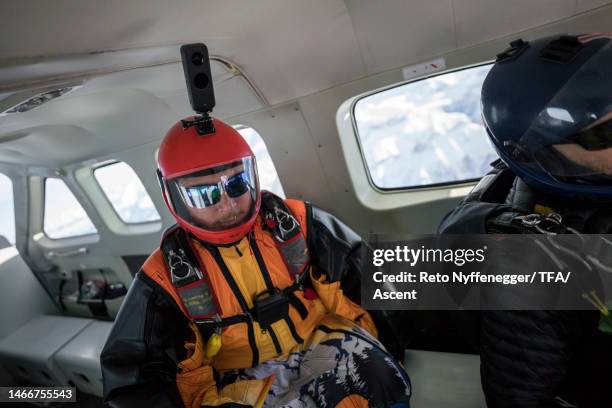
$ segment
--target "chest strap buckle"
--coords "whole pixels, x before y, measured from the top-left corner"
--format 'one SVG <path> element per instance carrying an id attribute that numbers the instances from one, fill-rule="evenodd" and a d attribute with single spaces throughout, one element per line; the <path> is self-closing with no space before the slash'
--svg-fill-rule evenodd
<path id="1" fill-rule="evenodd" d="M 253 318 L 264 328 L 268 328 L 275 322 L 284 319 L 288 317 L 290 299 L 285 292 L 275 288 L 275 289 L 261 293 L 254 300 L 254 306 L 252 309 Z"/>

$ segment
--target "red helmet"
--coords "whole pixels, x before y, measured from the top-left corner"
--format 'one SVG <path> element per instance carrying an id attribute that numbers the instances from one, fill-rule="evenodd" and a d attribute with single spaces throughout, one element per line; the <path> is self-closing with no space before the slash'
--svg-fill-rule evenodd
<path id="1" fill-rule="evenodd" d="M 248 233 L 254 224 L 260 208 L 260 193 L 254 155 L 248 144 L 234 128 L 217 119 L 213 119 L 215 133 L 200 135 L 195 126 L 184 127 L 183 121 L 177 122 L 167 133 L 160 146 L 158 154 L 158 174 L 165 202 L 178 224 L 201 240 L 215 244 L 227 244 L 238 241 Z M 195 117 L 189 117 L 185 121 L 191 121 Z"/>

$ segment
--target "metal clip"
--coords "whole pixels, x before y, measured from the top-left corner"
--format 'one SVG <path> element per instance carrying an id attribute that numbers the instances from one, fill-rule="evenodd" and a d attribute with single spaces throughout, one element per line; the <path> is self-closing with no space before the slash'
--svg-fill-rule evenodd
<path id="1" fill-rule="evenodd" d="M 221 324 L 222 320 L 219 314 L 218 313 L 213 316 L 213 318 L 214 322 L 218 324 L 217 325 L 215 329 L 215 333 L 219 335 L 221 334 L 222 330 Z"/>
<path id="2" fill-rule="evenodd" d="M 287 239 L 286 238 L 298 225 L 297 221 L 292 215 L 276 206 L 275 210 L 275 214 L 278 224 L 279 231 L 282 239 L 283 240 Z"/>
<path id="3" fill-rule="evenodd" d="M 562 227 L 571 232 L 580 235 L 575 229 L 566 226 L 562 224 L 563 219 L 561 215 L 552 211 L 551 213 L 545 216 L 540 214 L 535 213 L 516 217 L 524 227 L 537 229 L 536 230 L 540 233 L 547 235 L 557 235 L 557 233 L 551 230 L 552 227 Z"/>
<path id="4" fill-rule="evenodd" d="M 534 227 L 540 223 L 542 218 L 543 217 L 539 214 L 528 214 L 530 215 L 518 216 L 515 218 L 520 221 L 521 221 L 521 224 L 526 227 Z"/>
<path id="5" fill-rule="evenodd" d="M 168 262 L 170 270 L 171 276 L 175 276 L 180 279 L 185 277 L 195 272 L 194 267 L 186 260 L 187 258 L 185 253 L 183 249 L 179 249 L 177 254 L 174 250 L 170 250 L 168 254 Z"/>

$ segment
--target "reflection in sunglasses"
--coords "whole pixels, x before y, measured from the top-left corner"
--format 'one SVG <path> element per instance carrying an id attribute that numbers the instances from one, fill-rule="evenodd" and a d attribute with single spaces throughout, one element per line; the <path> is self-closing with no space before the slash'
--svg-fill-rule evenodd
<path id="1" fill-rule="evenodd" d="M 224 177 L 217 183 L 208 183 L 195 185 L 187 187 L 183 186 L 179 186 L 180 191 L 186 204 L 191 207 L 200 208 L 205 208 L 217 204 L 221 199 L 221 190 L 222 188 L 229 197 L 234 198 L 240 196 L 248 191 L 250 186 L 246 173 L 242 171 L 228 178 Z"/>

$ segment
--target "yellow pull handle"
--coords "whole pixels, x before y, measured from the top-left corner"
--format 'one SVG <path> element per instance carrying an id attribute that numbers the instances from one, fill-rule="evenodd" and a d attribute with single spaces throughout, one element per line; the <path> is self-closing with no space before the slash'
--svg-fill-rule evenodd
<path id="1" fill-rule="evenodd" d="M 215 356 L 219 351 L 222 345 L 221 336 L 216 333 L 213 333 L 208 340 L 206 346 L 206 358 L 209 359 Z"/>

